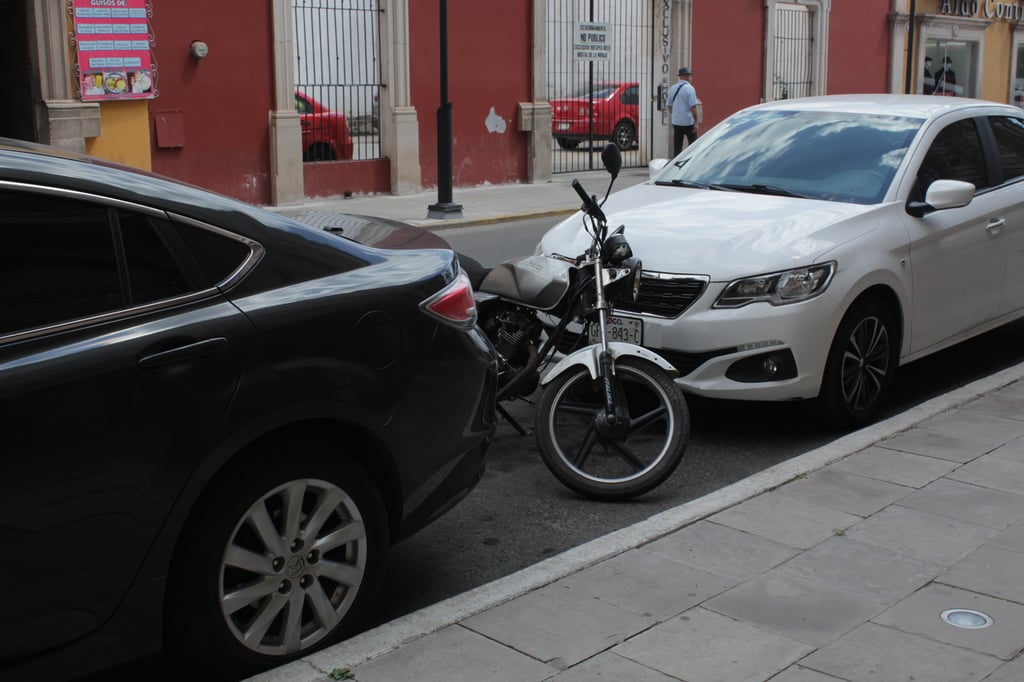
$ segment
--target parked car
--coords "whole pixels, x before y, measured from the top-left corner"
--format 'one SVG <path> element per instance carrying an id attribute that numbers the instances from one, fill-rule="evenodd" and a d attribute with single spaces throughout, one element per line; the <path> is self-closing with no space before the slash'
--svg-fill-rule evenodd
<path id="1" fill-rule="evenodd" d="M 381 586 L 386 548 L 444 513 L 478 482 L 494 426 L 496 367 L 492 348 L 476 327 L 472 291 L 455 255 L 440 238 L 417 228 L 365 217 L 331 216 L 315 227 L 196 188 L 51 148 L 0 138 L 0 526 L 0 679 L 65 680 L 165 648 L 207 676 L 239 678 L 343 638 L 358 629 Z"/>
<path id="2" fill-rule="evenodd" d="M 593 118 L 592 134 L 594 140 L 612 140 L 622 150 L 633 148 L 637 138 L 639 111 L 639 84 L 634 82 L 606 82 L 594 84 L 592 92 L 589 86 L 585 86 L 571 97 L 551 100 L 552 120 L 552 135 L 562 149 L 574 149 L 582 142 L 591 139 L 591 114 Z"/>
<path id="3" fill-rule="evenodd" d="M 782 101 L 746 108 L 714 127 L 674 160 L 653 162 L 652 180 L 612 195 L 604 208 L 611 224 L 622 225 L 644 268 L 639 301 L 618 311 L 619 317 L 680 370 L 680 387 L 694 395 L 747 400 L 817 399 L 835 421 L 855 425 L 869 420 L 883 403 L 898 367 L 1022 316 L 1024 309 L 1024 112 L 1015 107 L 970 99 L 891 95 L 847 95 Z M 544 253 L 576 254 L 589 242 L 578 214 L 553 228 L 541 241 Z"/>
<path id="4" fill-rule="evenodd" d="M 353 156 L 353 141 L 349 125 L 346 118 L 342 113 L 331 110 L 313 98 L 301 91 L 296 91 L 295 96 L 296 108 L 300 116 L 300 123 L 302 130 L 303 160 L 307 162 L 320 161 L 350 160 Z"/>

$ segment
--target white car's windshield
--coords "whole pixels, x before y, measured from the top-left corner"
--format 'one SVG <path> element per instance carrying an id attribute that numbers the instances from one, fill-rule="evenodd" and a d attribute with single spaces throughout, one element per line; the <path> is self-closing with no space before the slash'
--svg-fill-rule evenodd
<path id="1" fill-rule="evenodd" d="M 913 118 L 810 111 L 743 111 L 722 122 L 666 167 L 656 178 L 657 184 L 742 191 L 867 204 L 880 203 L 922 120 Z"/>

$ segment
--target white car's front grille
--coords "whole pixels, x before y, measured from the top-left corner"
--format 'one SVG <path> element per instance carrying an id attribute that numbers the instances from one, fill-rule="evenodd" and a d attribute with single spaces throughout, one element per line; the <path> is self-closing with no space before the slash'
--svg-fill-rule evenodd
<path id="1" fill-rule="evenodd" d="M 638 300 L 634 302 L 626 302 L 616 301 L 616 310 L 644 313 L 661 317 L 670 318 L 679 316 L 702 295 L 710 282 L 707 276 L 664 273 L 643 271 Z"/>

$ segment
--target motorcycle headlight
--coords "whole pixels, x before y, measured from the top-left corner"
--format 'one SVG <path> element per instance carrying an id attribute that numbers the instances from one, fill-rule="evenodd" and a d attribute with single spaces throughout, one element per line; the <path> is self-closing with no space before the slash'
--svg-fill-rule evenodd
<path id="1" fill-rule="evenodd" d="M 836 261 L 831 261 L 827 263 L 740 279 L 729 283 L 713 305 L 717 308 L 735 308 L 759 301 L 767 302 L 773 305 L 783 305 L 813 298 L 823 292 L 827 287 L 836 269 Z"/>
<path id="2" fill-rule="evenodd" d="M 642 274 L 642 263 L 640 259 L 630 255 L 618 267 L 626 274 L 606 287 L 609 297 L 613 302 L 633 303 L 638 300 Z"/>
<path id="3" fill-rule="evenodd" d="M 613 234 L 606 239 L 603 246 L 603 251 L 606 263 L 613 266 L 617 266 L 625 260 L 633 255 L 629 244 L 623 234 Z"/>

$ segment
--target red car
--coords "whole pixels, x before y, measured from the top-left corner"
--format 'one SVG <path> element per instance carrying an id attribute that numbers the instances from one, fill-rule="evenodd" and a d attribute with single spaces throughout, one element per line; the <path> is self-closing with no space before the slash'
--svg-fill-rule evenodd
<path id="1" fill-rule="evenodd" d="M 552 134 L 562 149 L 574 149 L 582 141 L 590 139 L 590 126 L 591 104 L 593 108 L 593 139 L 598 140 L 613 140 L 622 151 L 631 148 L 637 140 L 639 105 L 639 84 L 634 82 L 607 82 L 593 84 L 592 96 L 588 97 L 589 88 L 585 86 L 576 94 L 569 98 L 552 100 Z"/>
<path id="2" fill-rule="evenodd" d="M 311 97 L 300 91 L 296 91 L 295 96 L 296 109 L 300 115 L 302 133 L 303 161 L 321 161 L 350 160 L 353 155 L 353 142 L 349 126 L 344 115 L 326 107 Z"/>

